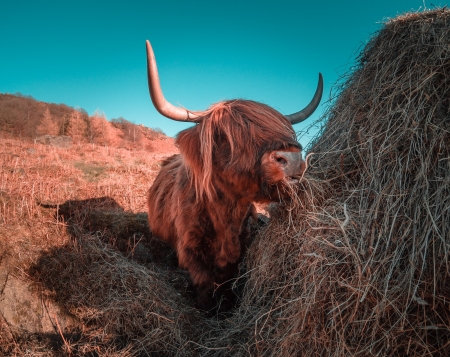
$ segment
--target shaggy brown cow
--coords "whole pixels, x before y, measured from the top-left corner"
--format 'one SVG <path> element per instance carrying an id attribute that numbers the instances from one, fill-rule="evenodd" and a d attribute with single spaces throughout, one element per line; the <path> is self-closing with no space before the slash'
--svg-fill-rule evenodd
<path id="1" fill-rule="evenodd" d="M 297 181 L 296 177 L 303 173 L 305 165 L 301 155 L 301 148 L 291 125 L 304 120 L 317 108 L 322 95 L 323 83 L 320 73 L 318 87 L 311 103 L 303 110 L 292 115 L 284 116 L 267 105 L 247 100 L 233 100 L 217 103 L 204 112 L 194 112 L 174 106 L 165 100 L 161 90 L 153 50 L 147 40 L 148 78 L 151 98 L 157 110 L 163 115 L 174 120 L 195 122 L 196 125 L 179 133 L 176 140 L 180 153 L 169 158 L 163 163 L 161 170 L 150 189 L 148 198 L 150 226 L 154 234 L 170 244 L 177 252 L 179 265 L 188 270 L 197 291 L 197 307 L 207 311 L 214 306 L 213 294 L 215 286 L 222 285 L 233 277 L 244 254 L 247 221 L 250 216 L 255 214 L 254 202 L 266 203 L 280 200 L 287 186 Z"/>

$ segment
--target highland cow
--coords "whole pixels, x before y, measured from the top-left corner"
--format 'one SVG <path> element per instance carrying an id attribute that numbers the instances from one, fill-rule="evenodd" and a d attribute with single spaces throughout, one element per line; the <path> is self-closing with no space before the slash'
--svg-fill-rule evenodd
<path id="1" fill-rule="evenodd" d="M 179 266 L 188 270 L 197 292 L 197 307 L 208 311 L 215 305 L 214 290 L 233 278 L 244 255 L 247 232 L 247 222 L 250 216 L 255 215 L 254 202 L 265 203 L 282 200 L 287 186 L 298 181 L 306 165 L 302 159 L 301 146 L 297 141 L 292 125 L 303 121 L 313 113 L 320 101 L 323 89 L 323 81 L 320 73 L 318 87 L 310 104 L 302 111 L 289 115 L 283 115 L 266 105 L 248 100 L 231 100 L 217 103 L 204 112 L 195 112 L 174 106 L 165 100 L 160 86 L 155 57 L 151 45 L 147 40 L 148 79 L 151 99 L 157 110 L 163 115 L 173 120 L 192 122 L 197 124 L 179 133 L 176 140 L 180 153 L 169 158 L 163 162 L 161 170 L 150 189 L 148 199 L 150 226 L 154 235 L 169 243 L 177 252 Z"/>

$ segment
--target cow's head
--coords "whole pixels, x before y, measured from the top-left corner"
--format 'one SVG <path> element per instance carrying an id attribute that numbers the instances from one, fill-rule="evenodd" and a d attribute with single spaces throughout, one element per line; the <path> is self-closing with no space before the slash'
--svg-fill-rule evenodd
<path id="1" fill-rule="evenodd" d="M 301 146 L 297 141 L 292 125 L 303 121 L 313 113 L 320 101 L 323 89 L 323 79 L 319 73 L 319 83 L 312 101 L 302 110 L 290 115 L 283 115 L 269 106 L 249 100 L 232 100 L 216 103 L 207 110 L 199 112 L 177 107 L 166 101 L 161 89 L 154 54 L 150 44 L 147 40 L 148 81 L 151 99 L 156 109 L 163 115 L 173 120 L 196 123 L 196 125 L 179 133 L 176 141 L 192 178 L 198 198 L 205 196 L 211 199 L 218 190 L 227 194 L 256 201 L 267 201 L 276 200 L 284 190 L 279 189 L 298 180 L 306 166 L 302 159 Z"/>

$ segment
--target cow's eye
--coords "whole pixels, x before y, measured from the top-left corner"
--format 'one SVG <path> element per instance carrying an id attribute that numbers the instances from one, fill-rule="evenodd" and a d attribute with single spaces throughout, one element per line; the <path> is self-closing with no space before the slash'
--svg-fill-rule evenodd
<path id="1" fill-rule="evenodd" d="M 287 160 L 285 158 L 281 157 L 277 157 L 276 160 L 277 162 L 282 164 L 285 165 L 287 164 Z"/>

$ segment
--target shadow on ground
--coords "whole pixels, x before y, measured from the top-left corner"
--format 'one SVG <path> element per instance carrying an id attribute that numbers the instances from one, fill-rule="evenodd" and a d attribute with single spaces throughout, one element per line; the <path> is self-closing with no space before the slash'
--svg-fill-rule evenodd
<path id="1" fill-rule="evenodd" d="M 94 234 L 103 241 L 124 254 L 128 258 L 135 260 L 142 264 L 151 263 L 162 264 L 168 268 L 177 268 L 177 264 L 176 253 L 164 242 L 154 237 L 151 233 L 148 223 L 148 218 L 147 213 L 133 213 L 124 211 L 122 207 L 111 197 L 100 197 L 83 200 L 71 200 L 59 205 L 42 205 L 43 207 L 52 208 L 56 208 L 55 214 L 58 220 L 66 222 L 68 233 L 75 239 L 80 239 L 83 235 L 90 234 Z"/>
<path id="2" fill-rule="evenodd" d="M 178 267 L 176 253 L 168 244 L 153 236 L 148 224 L 148 215 L 144 212 L 138 213 L 126 212 L 112 197 L 101 197 L 82 200 L 70 200 L 58 205 L 52 205 L 40 204 L 45 208 L 55 208 L 55 218 L 66 223 L 67 231 L 73 239 L 83 246 L 83 239 L 94 236 L 113 249 L 118 251 L 126 258 L 136 262 L 145 267 L 152 268 L 156 265 L 170 275 L 170 280 L 175 288 L 186 298 L 191 302 L 193 292 L 188 273 Z M 47 258 L 56 259 L 67 248 L 63 247 L 43 254 L 39 261 L 43 263 Z M 31 269 L 35 276 L 39 269 L 39 263 Z"/>
<path id="3" fill-rule="evenodd" d="M 147 214 L 127 212 L 110 196 L 83 200 L 70 200 L 58 205 L 40 204 L 43 208 L 54 209 L 56 218 L 65 225 L 71 239 L 67 244 L 44 251 L 27 272 L 33 283 L 33 289 L 41 302 L 46 303 L 50 301 L 53 307 L 44 313 L 54 326 L 35 334 L 31 329 L 23 329 L 22 333 L 15 333 L 11 341 L 23 341 L 23 346 L 42 346 L 58 351 L 71 349 L 78 353 L 98 349 L 106 351 L 114 346 L 117 351 L 128 348 L 132 340 L 162 351 L 169 340 L 174 338 L 172 330 L 183 341 L 198 338 L 179 331 L 191 331 L 183 325 L 194 325 L 200 314 L 194 307 L 194 296 L 188 273 L 177 266 L 176 253 L 164 242 L 152 236 L 147 222 Z"/>
<path id="4" fill-rule="evenodd" d="M 216 321 L 194 308 L 194 291 L 188 273 L 177 266 L 176 253 L 165 243 L 152 235 L 147 222 L 147 213 L 128 213 L 110 196 L 83 200 L 73 200 L 57 205 L 41 204 L 43 208 L 54 209 L 56 218 L 64 223 L 71 238 L 67 244 L 44 251 L 26 273 L 33 283 L 27 287 L 31 295 L 37 292 L 36 306 L 47 304 L 48 308 L 38 316 L 45 315 L 38 323 L 46 320 L 49 326 L 46 330 L 38 329 L 39 334 L 29 329 L 22 330 L 28 332 L 12 336 L 13 347 L 21 339 L 23 346 L 46 346 L 54 351 L 71 350 L 81 355 L 96 351 L 124 351 L 135 347 L 138 356 L 141 352 L 137 346 L 145 346 L 146 350 L 165 351 L 161 356 L 166 356 L 169 348 L 175 351 L 183 350 L 190 341 L 199 341 L 205 328 Z M 233 286 L 233 291 L 239 299 L 245 280 L 241 276 Z M 251 236 L 265 223 L 262 218 L 259 223 L 250 223 Z M 14 287 L 20 284 L 19 280 L 16 285 L 11 284 L 11 301 L 16 296 Z"/>

